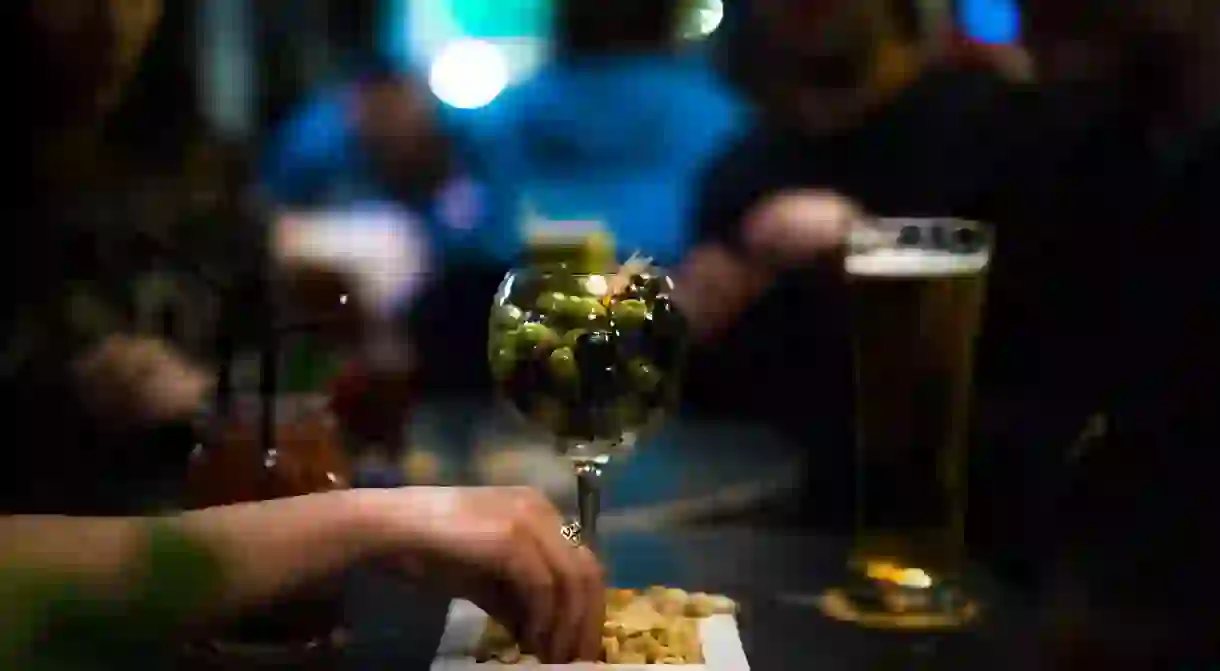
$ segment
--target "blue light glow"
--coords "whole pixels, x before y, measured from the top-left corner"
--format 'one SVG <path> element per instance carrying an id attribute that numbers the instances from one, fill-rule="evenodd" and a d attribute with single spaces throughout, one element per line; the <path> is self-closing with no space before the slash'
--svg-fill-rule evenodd
<path id="1" fill-rule="evenodd" d="M 1015 0 L 959 0 L 958 19 L 967 36 L 981 42 L 993 44 L 1004 44 L 1016 42 L 1020 36 L 1020 14 Z"/>

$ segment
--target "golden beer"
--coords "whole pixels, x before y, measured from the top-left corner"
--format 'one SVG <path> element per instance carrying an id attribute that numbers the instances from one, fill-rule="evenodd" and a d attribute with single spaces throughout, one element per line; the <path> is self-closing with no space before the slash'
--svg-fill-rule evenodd
<path id="1" fill-rule="evenodd" d="M 991 251 L 985 231 L 979 224 L 949 220 L 885 220 L 874 223 L 872 244 L 849 251 L 846 261 L 853 334 L 857 429 L 857 523 L 850 564 L 851 584 L 829 594 L 828 612 L 866 625 L 891 628 L 942 628 L 959 626 L 973 615 L 973 606 L 963 596 L 957 583 L 963 563 L 966 495 L 966 449 L 971 393 L 974 343 L 980 328 Z"/>

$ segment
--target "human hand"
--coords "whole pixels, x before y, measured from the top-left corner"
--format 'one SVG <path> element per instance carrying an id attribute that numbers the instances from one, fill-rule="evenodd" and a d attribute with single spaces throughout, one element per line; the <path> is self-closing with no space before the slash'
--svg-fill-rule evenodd
<path id="1" fill-rule="evenodd" d="M 770 263 L 783 267 L 798 266 L 842 248 L 850 231 L 852 223 L 862 215 L 859 208 L 847 198 L 830 192 L 813 190 L 801 190 L 780 193 L 763 201 L 747 213 L 744 223 L 744 241 L 748 253 Z"/>
<path id="2" fill-rule="evenodd" d="M 384 503 L 377 506 L 385 511 L 380 535 L 390 544 L 383 555 L 392 559 L 409 558 L 398 564 L 408 575 L 445 589 L 452 595 L 472 600 L 498 621 L 514 628 L 522 643 L 550 664 L 599 658 L 600 638 L 605 613 L 603 574 L 596 557 L 586 548 L 573 546 L 561 536 L 562 518 L 548 500 L 535 490 L 527 488 L 412 488 L 370 492 Z"/>
<path id="3" fill-rule="evenodd" d="M 88 408 L 102 419 L 123 424 L 155 424 L 188 418 L 200 408 L 214 381 L 210 374 L 190 362 L 170 345 L 156 338 L 125 335 L 115 335 L 107 338 L 75 363 L 75 370 L 79 387 Z"/>
<path id="4" fill-rule="evenodd" d="M 713 338 L 731 325 L 770 284 L 774 276 L 768 266 L 752 262 L 722 245 L 711 244 L 698 247 L 691 251 L 678 270 L 673 298 L 690 325 L 694 338 L 704 340 Z"/>

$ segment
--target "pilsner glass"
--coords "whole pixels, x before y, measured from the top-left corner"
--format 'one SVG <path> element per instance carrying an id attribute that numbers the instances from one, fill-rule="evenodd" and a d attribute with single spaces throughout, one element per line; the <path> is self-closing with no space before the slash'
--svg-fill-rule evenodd
<path id="1" fill-rule="evenodd" d="M 950 219 L 889 219 L 866 222 L 855 232 L 846 259 L 854 355 L 857 416 L 857 488 L 856 527 L 846 584 L 823 595 L 823 609 L 834 617 L 873 627 L 905 629 L 950 629 L 962 627 L 976 615 L 977 605 L 964 595 L 960 582 L 964 554 L 967 442 L 975 338 L 979 332 L 992 246 L 989 230 L 977 223 Z"/>

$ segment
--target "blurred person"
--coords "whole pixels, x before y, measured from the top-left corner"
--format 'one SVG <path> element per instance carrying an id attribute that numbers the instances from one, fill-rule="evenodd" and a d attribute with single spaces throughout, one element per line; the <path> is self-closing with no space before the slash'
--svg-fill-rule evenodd
<path id="1" fill-rule="evenodd" d="M 371 272 L 372 258 L 361 264 L 360 276 L 400 277 L 392 305 L 381 305 L 381 342 L 418 355 L 393 371 L 364 360 L 349 368 L 342 382 L 344 415 L 362 418 L 357 432 L 395 453 L 411 398 L 487 390 L 481 358 L 468 355 L 483 349 L 485 314 L 476 321 L 467 317 L 477 303 L 482 313 L 502 271 L 486 262 L 474 236 L 482 224 L 486 206 L 481 185 L 467 175 L 463 159 L 450 135 L 455 131 L 424 82 L 387 60 L 373 56 L 348 80 L 326 86 L 297 110 L 279 128 L 263 156 L 260 181 L 268 196 L 282 212 L 325 211 L 350 223 L 353 241 L 366 227 L 360 222 L 395 220 L 399 238 L 408 240 L 397 263 L 385 267 L 393 273 Z M 373 388 L 392 388 L 398 391 L 382 399 L 368 398 Z M 278 225 L 283 230 L 292 228 L 287 214 Z M 337 249 L 320 251 L 324 256 L 339 253 Z"/>
<path id="2" fill-rule="evenodd" d="M 638 250 L 662 264 L 674 264 L 686 251 L 694 235 L 688 224 L 698 170 L 724 144 L 742 130 L 747 122 L 745 105 L 702 59 L 684 58 L 678 51 L 680 17 L 688 5 L 678 0 L 630 0 L 606 5 L 575 0 L 566 0 L 556 5 L 554 59 L 524 82 L 507 90 L 474 118 L 467 139 L 488 184 L 495 213 L 486 245 L 497 259 L 510 262 L 521 249 L 521 215 L 526 212 L 550 220 L 598 220 L 608 228 L 625 254 Z"/>
<path id="3" fill-rule="evenodd" d="M 821 522 L 841 527 L 851 523 L 852 356 L 839 258 L 844 231 L 860 216 L 972 216 L 985 203 L 991 177 L 1003 169 L 1004 144 L 1020 133 L 1001 124 L 1007 99 L 1015 94 L 998 74 L 938 60 L 922 25 L 916 3 L 892 0 L 798 2 L 794 0 L 759 0 L 742 35 L 732 70 L 759 104 L 763 123 L 755 132 L 724 150 L 707 171 L 695 215 L 700 241 L 678 274 L 685 308 L 705 345 L 696 351 L 686 395 L 693 406 L 721 414 L 732 413 L 768 423 L 809 446 L 817 500 L 807 506 Z"/>
<path id="4" fill-rule="evenodd" d="M 422 363 L 420 379 L 426 389 L 464 396 L 488 397 L 491 383 L 483 353 L 487 336 L 487 301 L 523 249 L 523 214 L 554 220 L 573 219 L 602 221 L 616 238 L 617 247 L 625 254 L 638 250 L 670 265 L 682 256 L 693 237 L 689 226 L 692 191 L 701 164 L 744 125 L 746 113 L 740 100 L 707 65 L 677 54 L 678 17 L 684 3 L 673 0 L 620 2 L 609 5 L 565 0 L 556 6 L 554 59 L 525 81 L 506 90 L 484 109 L 446 111 L 446 121 L 463 164 L 483 187 L 484 201 L 470 254 L 460 266 L 446 261 L 438 282 L 422 296 L 413 310 L 410 330 Z"/>
<path id="5" fill-rule="evenodd" d="M 1213 406 L 1219 395 L 1214 312 L 1217 285 L 1210 271 L 1210 246 L 1201 242 L 1214 205 L 1211 188 L 1217 176 L 1216 129 L 1219 12 L 1210 2 L 1052 2 L 1026 1 L 1027 44 L 1043 86 L 1036 96 L 1004 103 L 1022 114 L 1022 124 L 1003 124 L 995 130 L 1039 136 L 1034 143 L 1003 147 L 1001 169 L 981 174 L 982 205 L 977 209 L 945 200 L 933 203 L 932 215 L 979 213 L 1000 225 L 988 312 L 981 382 L 1021 386 L 1031 404 L 1009 429 L 1019 431 L 1057 406 L 1069 417 L 1097 413 L 1071 453 L 1050 439 L 1060 463 L 1074 459 L 1067 499 L 1051 495 L 1047 509 L 1025 509 L 1033 523 L 1061 536 L 1061 552 L 1048 593 L 1059 662 L 1065 668 L 1160 668 L 1215 659 L 1216 589 L 1200 579 L 1218 559 L 1205 538 L 1216 490 L 1208 478 L 1216 464 L 1210 447 L 1218 439 Z M 782 195 L 738 218 L 736 252 L 711 246 L 687 271 L 695 278 L 767 276 L 780 263 L 810 264 L 836 249 L 851 219 L 862 209 L 889 215 L 896 200 L 876 201 L 844 184 L 812 176 L 798 186 L 831 188 L 851 197 L 816 191 Z M 897 174 L 917 194 L 937 193 L 918 172 L 893 168 L 898 151 L 891 150 L 867 167 Z M 1055 480 L 995 468 L 986 488 L 1016 493 L 1001 480 L 1016 476 L 1027 491 L 1055 488 Z M 716 307 L 711 313 L 750 326 L 755 320 Z M 1021 446 L 1036 452 L 1049 442 L 1044 435 Z M 929 147 L 953 155 L 942 134 Z M 742 291 L 741 305 L 768 286 L 756 281 L 754 293 Z M 895 214 L 920 214 L 919 205 L 908 202 Z M 810 321 L 807 330 L 825 327 L 826 318 Z M 798 323 L 788 308 L 789 330 Z"/>
<path id="6" fill-rule="evenodd" d="M 165 163 L 180 166 L 203 145 L 188 114 L 166 114 L 160 120 L 163 140 L 176 148 L 131 142 L 130 128 L 140 116 L 139 103 L 151 95 L 176 95 L 162 74 L 178 62 L 140 60 L 146 48 L 168 55 L 165 46 L 176 37 L 171 30 L 159 39 L 153 30 L 167 13 L 178 19 L 178 8 L 163 9 L 159 2 L 21 3 L 13 27 L 25 61 L 40 76 L 14 107 L 19 125 L 8 127 L 23 164 L 10 206 L 23 226 L 22 252 L 6 264 L 3 374 L 5 412 L 14 435 L 39 436 L 48 449 L 9 448 L 2 457 L 9 472 L 20 473 L 0 493 L 4 511 L 31 510 L 104 512 L 133 505 L 140 476 L 181 469 L 190 446 L 172 447 L 159 440 L 159 428 L 191 417 L 212 386 L 211 375 L 184 349 L 166 342 L 170 338 L 197 346 L 208 322 L 208 301 L 196 299 L 200 287 L 172 276 L 173 253 L 165 253 L 180 221 L 223 213 L 226 204 L 213 197 L 218 187 L 211 167 L 203 164 L 197 181 L 164 179 Z M 203 230 L 201 248 L 224 237 Z M 132 79 L 138 84 L 127 98 L 122 95 Z M 178 308 L 184 303 L 195 306 L 189 313 Z"/>
<path id="7" fill-rule="evenodd" d="M 262 160 L 260 180 L 270 199 L 284 210 L 343 209 L 376 203 L 396 203 L 419 219 L 415 223 L 426 232 L 436 253 L 444 251 L 446 236 L 467 231 L 476 225 L 474 186 L 461 176 L 435 100 L 425 83 L 380 58 L 373 58 L 349 81 L 328 85 L 297 109 L 277 130 Z"/>
<path id="8" fill-rule="evenodd" d="M 1029 0 L 1024 3 L 1027 41 L 1060 121 L 1074 126 L 1080 139 L 1063 152 L 1078 159 L 1054 170 L 1060 176 L 1082 174 L 1090 177 L 1046 187 L 1064 230 L 1042 236 L 1065 261 L 1044 269 L 1052 286 L 1071 278 L 1078 286 L 1084 318 L 1072 324 L 1089 350 L 1088 370 L 1102 380 L 1095 397 L 1107 427 L 1076 454 L 1075 481 L 1062 505 L 1062 575 L 1055 627 L 1064 668 L 1171 668 L 1220 659 L 1214 633 L 1220 594 L 1210 582 L 1197 579 L 1220 559 L 1205 533 L 1219 501 L 1209 476 L 1218 464 L 1212 448 L 1220 437 L 1213 413 L 1220 391 L 1215 310 L 1220 298 L 1208 244 L 1185 241 L 1207 239 L 1216 208 L 1213 186 L 1220 177 L 1220 8 L 1215 3 L 1175 0 L 1059 3 Z"/>
<path id="9" fill-rule="evenodd" d="M 67 463 L 84 456 L 80 441 L 99 421 L 150 420 L 193 412 L 203 392 L 200 374 L 167 344 L 135 335 L 118 319 L 109 319 L 105 294 L 90 292 L 63 310 L 55 294 L 100 272 L 130 272 L 88 257 L 111 248 L 78 248 L 96 228 L 71 228 L 73 211 L 54 199 L 96 187 L 74 159 L 90 141 L 122 91 L 125 78 L 156 30 L 161 3 L 94 0 L 70 3 L 23 2 L 16 27 L 28 59 L 40 64 L 45 86 L 22 98 L 17 113 L 28 122 L 15 139 L 26 141 L 26 199 L 11 204 L 15 214 L 33 222 L 38 262 L 51 268 L 20 266 L 6 279 L 12 328 L 5 336 L 3 377 L 5 417 L 12 434 L 37 441 L 37 450 L 16 452 L 18 445 L 3 456 L 10 478 L 0 491 L 5 516 L 0 519 L 0 563 L 5 569 L 43 571 L 53 579 L 86 581 L 111 598 L 170 589 L 168 584 L 137 585 L 128 581 L 149 558 L 141 553 L 149 526 L 165 526 L 184 535 L 216 564 L 218 582 L 178 624 L 191 625 L 196 617 L 265 602 L 301 584 L 367 560 L 387 560 L 404 568 L 404 575 L 471 598 L 514 625 L 545 659 L 557 661 L 596 657 L 603 614 L 601 573 L 591 552 L 573 547 L 559 535 L 560 518 L 554 508 L 535 492 L 507 489 L 416 489 L 348 491 L 208 509 L 161 518 L 96 517 L 97 501 L 74 498 L 74 487 L 89 488 L 112 473 L 114 464 Z M 6 599 L 4 607 L 34 617 L 45 604 Z"/>

